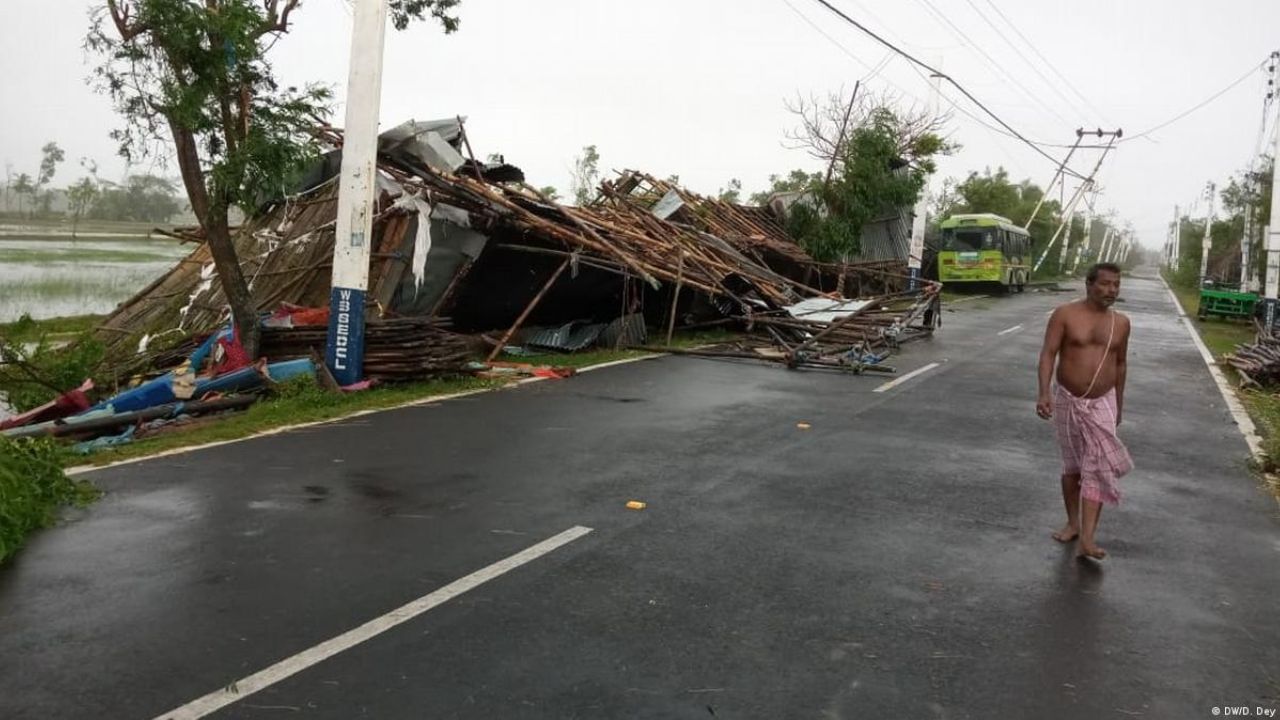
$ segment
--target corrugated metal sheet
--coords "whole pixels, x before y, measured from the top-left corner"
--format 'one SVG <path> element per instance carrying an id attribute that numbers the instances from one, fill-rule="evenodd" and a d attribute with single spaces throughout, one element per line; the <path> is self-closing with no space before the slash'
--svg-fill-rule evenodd
<path id="1" fill-rule="evenodd" d="M 575 321 L 556 328 L 529 328 L 525 330 L 524 344 L 531 347 L 552 349 L 570 352 L 579 351 L 593 344 L 607 325 L 603 323 L 586 323 Z"/>
<path id="2" fill-rule="evenodd" d="M 907 260 L 910 244 L 912 213 L 911 208 L 902 208 L 895 214 L 875 220 L 864 225 L 861 238 L 861 250 L 858 259 L 865 261 Z"/>

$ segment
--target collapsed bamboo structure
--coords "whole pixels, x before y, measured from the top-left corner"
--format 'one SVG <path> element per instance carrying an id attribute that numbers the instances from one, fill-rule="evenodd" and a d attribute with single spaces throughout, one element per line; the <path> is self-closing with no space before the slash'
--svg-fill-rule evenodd
<path id="1" fill-rule="evenodd" d="M 525 324 L 583 319 L 605 321 L 650 309 L 647 319 L 652 326 L 726 321 L 775 346 L 790 367 L 827 363 L 864 365 L 908 340 L 930 334 L 937 319 L 938 285 L 926 282 L 910 291 L 901 267 L 892 263 L 820 264 L 808 256 L 766 211 L 705 197 L 632 170 L 602 184 L 595 200 L 582 208 L 555 204 L 524 183 L 487 180 L 474 160 L 466 172 L 456 172 L 403 149 L 403 144 L 379 152 L 377 210 L 373 222 L 367 308 L 369 325 L 424 335 L 411 343 L 400 333 L 386 352 L 438 342 L 461 347 L 441 329 L 440 317 L 452 317 L 458 333 L 502 332 L 495 353 Z M 326 306 L 330 289 L 338 183 L 332 176 L 267 206 L 246 221 L 233 240 L 256 307 L 265 314 L 284 304 L 312 307 Z M 226 322 L 226 304 L 207 245 L 201 243 L 171 270 L 111 313 L 98 332 L 120 373 L 138 372 L 173 357 L 173 348 Z M 844 301 L 832 288 L 853 289 L 865 297 L 855 310 L 816 319 L 789 309 L 808 301 L 828 301 L 836 308 Z M 400 377 L 458 364 L 452 349 L 435 356 L 407 360 L 385 374 Z M 321 341 L 313 330 L 278 342 L 264 335 L 264 353 L 290 356 Z M 341 133 L 325 128 L 319 134 L 340 149 Z M 376 361 L 395 364 L 370 345 Z M 199 240 L 198 232 L 185 231 L 183 240 Z M 404 317 L 417 323 L 395 325 Z"/>

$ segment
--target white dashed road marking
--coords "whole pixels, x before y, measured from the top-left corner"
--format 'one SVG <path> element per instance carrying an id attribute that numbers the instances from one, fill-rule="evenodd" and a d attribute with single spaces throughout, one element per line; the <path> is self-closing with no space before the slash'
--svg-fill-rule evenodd
<path id="1" fill-rule="evenodd" d="M 920 368 L 876 388 L 873 392 L 879 393 L 885 392 L 933 369 L 941 364 L 936 362 Z"/>
<path id="2" fill-rule="evenodd" d="M 196 720 L 268 687 L 412 619 L 448 601 L 508 572 L 543 556 L 591 532 L 591 528 L 576 526 L 451 583 L 388 613 L 240 680 L 233 681 L 223 688 L 159 716 L 156 720 Z"/>

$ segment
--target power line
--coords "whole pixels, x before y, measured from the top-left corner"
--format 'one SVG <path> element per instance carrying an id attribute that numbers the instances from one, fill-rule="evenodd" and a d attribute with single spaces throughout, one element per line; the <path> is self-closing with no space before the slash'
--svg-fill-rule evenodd
<path id="1" fill-rule="evenodd" d="M 947 81 L 991 118 L 1038 154 L 1057 166 L 1059 161 L 1024 136 L 979 100 L 955 79 L 899 48 L 838 9 L 825 0 L 814 0 L 831 12 L 915 65 L 928 71 L 942 80 Z M 1068 168 L 1067 172 L 1078 179 L 1085 179 L 1078 173 Z"/>
<path id="2" fill-rule="evenodd" d="M 944 93 L 940 93 L 943 99 L 955 110 L 966 116 L 972 121 L 988 130 L 1013 139 L 1021 139 L 1016 135 L 988 123 L 961 106 Z M 1021 138 L 1025 141 L 1044 148 L 1054 148 L 1069 149 L 1076 146 L 1069 144 L 1051 143 Z M 927 80 L 924 75 L 919 73 L 918 69 L 912 66 L 915 71 Z M 1102 146 L 1080 146 L 1085 147 L 1099 148 Z"/>
<path id="3" fill-rule="evenodd" d="M 885 57 L 874 67 L 868 64 L 799 10 L 790 0 L 782 0 L 788 7 L 807 24 L 839 49 L 844 54 L 852 59 L 867 70 L 868 74 L 862 78 L 863 82 L 869 81 L 880 74 L 893 56 L 893 52 L 886 53 Z M 887 83 L 909 97 L 919 102 L 925 101 L 907 91 L 886 78 L 881 78 Z"/>
<path id="4" fill-rule="evenodd" d="M 966 33 L 953 22 L 929 0 L 916 0 L 924 7 L 938 20 L 948 26 L 965 45 L 980 55 L 994 72 L 1004 76 L 1008 81 L 1021 91 L 1024 96 L 1041 107 L 1065 125 L 1071 125 L 1069 121 L 1031 91 L 1016 78 L 1002 67 L 981 45 L 969 42 Z"/>
<path id="5" fill-rule="evenodd" d="M 782 1 L 807 24 L 831 43 L 844 54 L 871 72 L 863 78 L 863 82 L 877 76 L 877 69 L 882 68 L 895 53 L 892 49 L 887 53 L 885 58 L 873 68 L 851 51 L 841 42 L 815 23 L 788 0 Z M 991 134 L 997 145 L 1013 165 L 1016 165 L 1023 174 L 1028 174 L 1015 157 L 1009 153 L 994 135 L 996 133 L 1009 138 L 1018 139 L 1015 135 L 985 122 L 965 108 L 959 105 L 947 95 L 939 90 L 938 94 L 955 110 L 964 115 Z M 919 102 L 924 102 L 917 96 L 909 92 L 887 78 L 882 80 L 905 95 Z M 930 80 L 913 63 L 907 65 L 924 83 L 929 84 Z M 856 0 L 850 0 L 870 16 L 876 17 Z M 886 27 L 886 33 L 902 39 Z M 1057 146 L 1044 143 L 1035 143 L 1051 147 Z"/>
<path id="6" fill-rule="evenodd" d="M 985 1 L 1062 82 L 1091 110 L 1097 114 L 1104 122 L 1111 124 L 1100 110 L 1090 102 L 1088 98 L 1075 87 L 1037 47 L 999 7 L 995 4 L 994 0 L 985 0 Z"/>
<path id="7" fill-rule="evenodd" d="M 1228 85 L 1201 102 L 1166 121 L 1155 126 L 1123 139 L 1122 143 L 1145 137 L 1166 127 L 1184 118 L 1211 103 L 1248 79 L 1264 65 L 1265 62 L 1250 67 L 1249 71 Z"/>
<path id="8" fill-rule="evenodd" d="M 1076 103 L 1065 95 L 1058 86 L 1042 73 L 1036 63 L 1029 58 L 1013 43 L 1008 43 L 1008 47 L 1013 50 L 1026 65 L 1031 68 L 1044 83 L 1050 89 L 1061 99 L 1069 109 L 1081 116 L 1085 115 L 1075 107 Z M 972 0 L 964 0 L 983 21 L 999 38 L 1005 35 Z"/>
<path id="9" fill-rule="evenodd" d="M 883 67 L 888 58 L 892 57 L 895 51 L 891 49 L 883 60 L 874 69 L 841 42 L 815 23 L 788 0 L 782 0 L 788 7 L 807 24 L 835 46 L 844 54 L 871 72 L 863 78 L 864 82 L 878 75 L 878 70 Z M 1071 145 L 1028 140 L 984 121 L 943 93 L 939 91 L 939 95 L 955 110 L 990 133 L 995 133 L 1005 137 L 1027 141 L 1042 147 L 1055 148 L 1071 148 Z M 919 102 L 925 102 L 918 97 L 887 78 L 880 78 L 885 82 L 905 95 Z M 930 79 L 913 64 L 907 66 L 926 84 L 930 83 Z M 849 0 L 873 17 L 875 16 L 856 0 Z M 1000 146 L 1007 157 L 1016 164 L 1020 164 Z M 901 38 L 886 27 L 886 33 Z"/>

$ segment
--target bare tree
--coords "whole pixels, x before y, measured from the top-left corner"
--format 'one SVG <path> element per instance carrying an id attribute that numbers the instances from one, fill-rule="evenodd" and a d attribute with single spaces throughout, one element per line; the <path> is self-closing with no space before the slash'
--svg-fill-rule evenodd
<path id="1" fill-rule="evenodd" d="M 920 155 L 920 145 L 923 140 L 944 137 L 943 131 L 952 118 L 950 113 L 935 114 L 917 104 L 903 105 L 895 94 L 884 92 L 870 92 L 856 84 L 851 93 L 842 88 L 828 93 L 824 99 L 812 94 L 808 99 L 798 93 L 795 100 L 784 101 L 785 108 L 797 118 L 798 125 L 784 133 L 788 149 L 804 150 L 812 157 L 823 162 L 828 169 L 827 178 L 837 160 L 843 156 L 853 130 L 866 124 L 875 115 L 887 109 L 893 114 L 899 157 L 913 166 Z M 953 148 L 948 141 L 947 151 Z"/>

